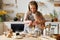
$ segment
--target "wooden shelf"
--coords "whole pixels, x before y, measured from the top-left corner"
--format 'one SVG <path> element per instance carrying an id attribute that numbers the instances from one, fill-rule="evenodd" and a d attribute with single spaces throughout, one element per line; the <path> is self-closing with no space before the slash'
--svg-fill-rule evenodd
<path id="1" fill-rule="evenodd" d="M 55 7 L 60 7 L 60 4 L 54 4 Z"/>
<path id="2" fill-rule="evenodd" d="M 5 6 L 11 6 L 11 7 L 15 5 L 13 4 L 2 4 L 3 8 Z"/>
<path id="3" fill-rule="evenodd" d="M 54 1 L 54 6 L 56 7 L 60 7 L 60 1 Z"/>
<path id="4" fill-rule="evenodd" d="M 8 12 L 6 13 L 13 13 L 15 11 L 13 10 L 4 10 Z"/>
<path id="5" fill-rule="evenodd" d="M 3 4 L 2 0 L 0 0 L 0 9 L 2 9 L 2 2 Z"/>

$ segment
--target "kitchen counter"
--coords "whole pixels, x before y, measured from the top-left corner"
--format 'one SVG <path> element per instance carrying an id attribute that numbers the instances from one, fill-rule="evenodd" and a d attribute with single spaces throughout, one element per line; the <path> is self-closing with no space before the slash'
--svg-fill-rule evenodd
<path id="1" fill-rule="evenodd" d="M 41 36 L 36 38 L 32 37 L 25 37 L 21 39 L 17 39 L 12 37 L 13 38 L 7 38 L 6 36 L 2 35 L 0 36 L 0 40 L 57 40 L 54 38 L 52 38 L 48 36 Z"/>

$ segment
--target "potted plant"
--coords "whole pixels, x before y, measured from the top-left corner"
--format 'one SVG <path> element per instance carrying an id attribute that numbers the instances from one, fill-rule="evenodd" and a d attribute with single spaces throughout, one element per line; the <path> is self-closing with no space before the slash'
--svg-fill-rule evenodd
<path id="1" fill-rule="evenodd" d="M 57 22 L 58 20 L 57 16 L 58 17 L 57 11 L 56 13 L 55 9 L 53 14 L 50 13 L 51 19 L 52 17 L 52 22 Z"/>
<path id="2" fill-rule="evenodd" d="M 4 21 L 3 20 L 4 15 L 8 13 L 4 10 L 0 10 L 0 22 Z"/>

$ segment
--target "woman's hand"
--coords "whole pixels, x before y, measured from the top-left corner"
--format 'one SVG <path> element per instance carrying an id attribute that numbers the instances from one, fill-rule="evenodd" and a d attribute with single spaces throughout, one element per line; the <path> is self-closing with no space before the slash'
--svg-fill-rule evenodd
<path id="1" fill-rule="evenodd" d="M 31 23 L 31 20 L 28 20 L 26 21 L 23 22 L 27 24 Z"/>

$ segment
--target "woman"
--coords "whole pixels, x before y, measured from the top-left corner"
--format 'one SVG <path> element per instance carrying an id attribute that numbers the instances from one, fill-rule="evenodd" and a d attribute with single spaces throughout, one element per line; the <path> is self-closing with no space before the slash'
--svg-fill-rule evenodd
<path id="1" fill-rule="evenodd" d="M 42 29 L 43 29 L 45 21 L 45 20 L 42 15 L 39 11 L 36 10 L 38 10 L 38 6 L 36 1 L 31 1 L 28 6 L 29 10 L 26 15 L 25 17 L 25 21 L 34 21 L 35 24 L 39 25 L 39 28 Z M 42 28 L 42 26 L 43 26 L 43 27 Z"/>

